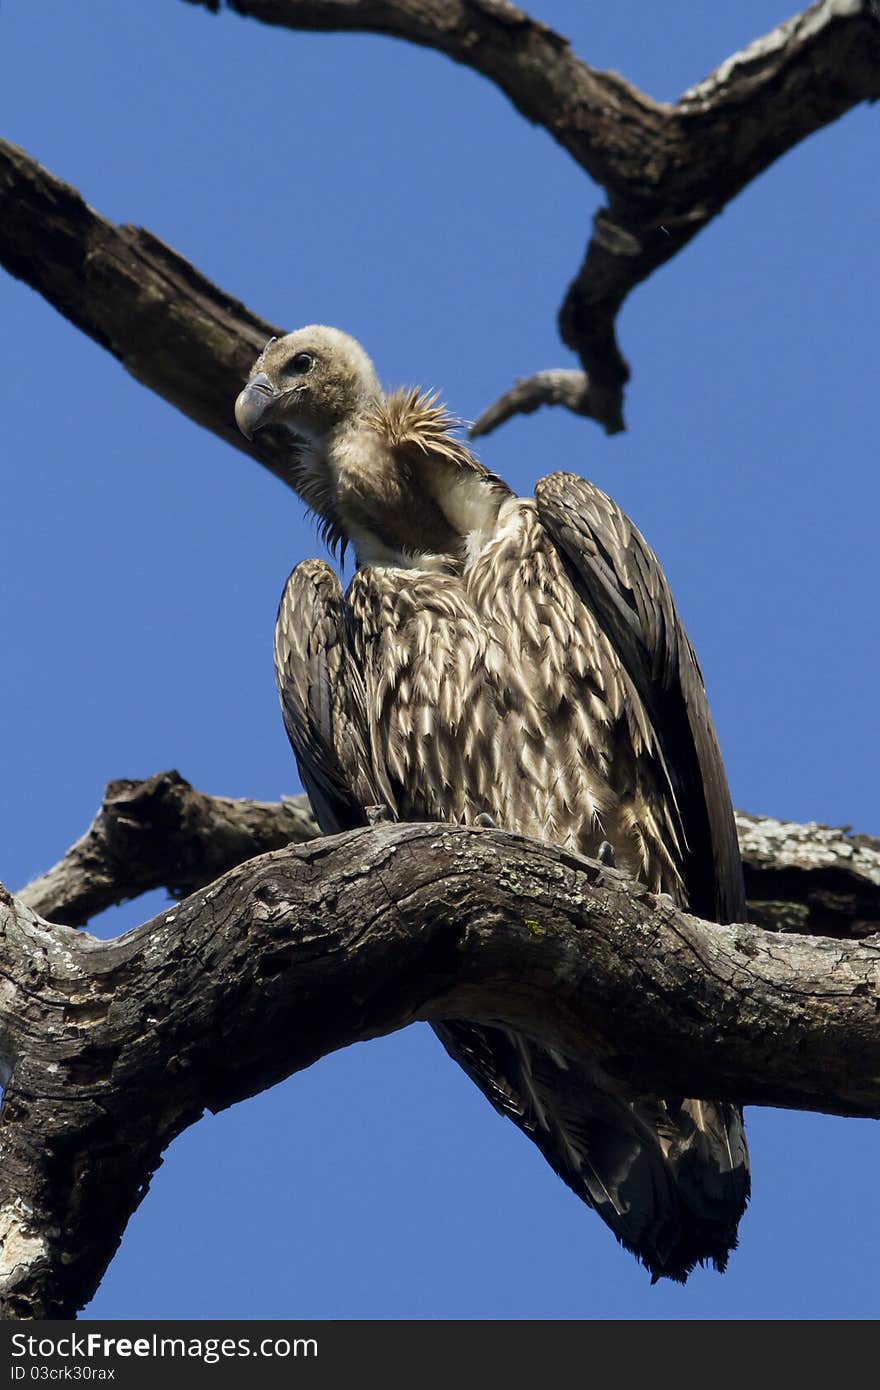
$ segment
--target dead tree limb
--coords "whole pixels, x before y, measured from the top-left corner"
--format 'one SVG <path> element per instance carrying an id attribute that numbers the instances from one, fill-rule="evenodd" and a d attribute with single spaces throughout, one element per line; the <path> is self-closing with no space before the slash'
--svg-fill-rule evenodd
<path id="1" fill-rule="evenodd" d="M 880 98 L 880 9 L 876 0 L 821 0 L 734 55 L 672 105 L 656 102 L 613 73 L 598 71 L 572 53 L 566 39 L 506 0 L 224 0 L 187 0 L 214 12 L 225 8 L 268 24 L 295 30 L 356 30 L 383 33 L 436 49 L 490 79 L 526 118 L 544 128 L 606 192 L 609 203 L 597 213 L 585 257 L 558 314 L 562 341 L 579 356 L 586 376 L 579 391 L 548 394 L 543 403 L 562 404 L 601 423 L 609 434 L 624 429 L 623 392 L 631 372 L 616 340 L 616 318 L 628 293 L 681 249 L 746 185 L 790 148 L 860 103 Z M 517 400 L 534 410 L 537 396 L 513 390 L 482 414 L 483 433 L 510 415 Z"/>
<path id="2" fill-rule="evenodd" d="M 259 318 L 238 301 L 223 292 L 174 251 L 145 229 L 111 224 L 92 209 L 74 189 L 53 176 L 19 148 L 0 139 L 0 264 L 33 288 L 74 325 L 117 358 L 134 377 L 198 423 L 256 459 L 287 483 L 290 479 L 283 451 L 273 451 L 270 441 L 250 446 L 235 425 L 232 406 L 257 354 L 270 336 L 284 331 Z"/>
<path id="3" fill-rule="evenodd" d="M 516 414 L 532 414 L 544 405 L 563 405 L 575 414 L 593 415 L 590 393 L 590 379 L 584 372 L 570 369 L 549 369 L 516 381 L 511 388 L 488 406 L 471 425 L 470 436 L 475 438 L 488 434 Z"/>
<path id="4" fill-rule="evenodd" d="M 6 1088 L 0 1120 L 0 1295 L 8 1317 L 68 1317 L 91 1296 L 169 1141 L 204 1112 L 221 1110 L 337 1049 L 424 1020 L 462 1018 L 509 1025 L 573 1055 L 590 1053 L 624 1086 L 853 1115 L 880 1116 L 880 943 L 772 934 L 752 926 L 703 923 L 592 861 L 504 832 L 413 824 L 376 827 L 289 847 L 250 861 L 137 929 L 109 943 L 42 920 L 9 894 L 0 902 L 0 1056 Z"/>
<path id="5" fill-rule="evenodd" d="M 197 791 L 173 769 L 142 781 L 118 780 L 109 783 L 95 820 L 54 867 L 18 893 L 20 900 L 50 922 L 83 927 L 98 911 L 161 887 L 174 898 L 183 897 L 251 858 L 282 846 L 315 838 L 320 834 L 305 795 L 275 803 L 210 796 Z"/>
<path id="6" fill-rule="evenodd" d="M 814 823 L 796 824 L 735 812 L 744 867 L 750 920 L 766 929 L 853 938 L 880 933 L 880 839 Z"/>
<path id="7" fill-rule="evenodd" d="M 493 80 L 525 117 L 543 126 L 608 193 L 608 205 L 597 213 L 585 258 L 560 308 L 561 338 L 579 355 L 584 371 L 543 371 L 512 388 L 479 417 L 482 434 L 517 412 L 555 403 L 595 419 L 611 434 L 623 428 L 623 391 L 630 371 L 616 341 L 617 312 L 631 290 L 686 245 L 742 188 L 786 151 L 860 102 L 880 98 L 880 12 L 875 0 L 823 0 L 734 55 L 672 105 L 654 102 L 615 74 L 596 71 L 571 53 L 566 40 L 503 0 L 241 0 L 227 7 L 270 24 L 296 29 L 371 30 L 435 48 Z M 0 263 L 32 286 L 76 325 L 116 356 L 134 376 L 197 421 L 287 479 L 283 456 L 263 435 L 255 448 L 237 436 L 225 404 L 234 398 L 257 351 L 276 329 L 208 281 L 189 263 L 142 228 L 113 226 L 88 207 L 77 192 L 48 173 L 21 151 L 0 141 Z M 188 0 L 217 11 L 219 0 Z"/>
<path id="8" fill-rule="evenodd" d="M 104 908 L 157 888 L 165 888 L 174 899 L 196 891 L 229 869 L 276 848 L 317 838 L 320 833 L 304 795 L 273 803 L 210 796 L 197 790 L 172 770 L 139 782 L 122 780 L 109 783 L 100 809 L 88 830 L 48 872 L 18 892 L 19 900 L 52 922 L 79 927 Z M 842 938 L 860 938 L 880 931 L 880 839 L 814 824 L 787 823 L 737 812 L 737 823 L 745 870 L 750 920 L 765 929 Z"/>

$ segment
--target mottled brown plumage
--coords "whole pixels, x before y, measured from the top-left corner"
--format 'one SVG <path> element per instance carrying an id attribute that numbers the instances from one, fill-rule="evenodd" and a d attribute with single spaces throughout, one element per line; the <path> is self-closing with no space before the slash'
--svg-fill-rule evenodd
<path id="1" fill-rule="evenodd" d="M 270 427 L 287 432 L 299 492 L 318 514 L 329 542 L 354 545 L 358 567 L 345 596 L 330 568 L 318 560 L 296 566 L 282 596 L 276 629 L 276 671 L 286 728 L 321 827 L 328 833 L 366 822 L 366 806 L 379 805 L 396 818 L 493 824 L 595 856 L 608 841 L 618 867 L 704 916 L 737 921 L 744 917 L 742 881 L 729 796 L 699 670 L 656 559 L 632 524 L 599 489 L 567 473 L 543 478 L 533 499 L 518 498 L 474 458 L 433 396 L 410 390 L 385 396 L 363 348 L 338 330 L 312 326 L 267 345 L 235 407 L 244 433 Z M 451 1021 L 436 1029 L 447 1049 L 495 1105 L 529 1134 L 564 1180 L 599 1213 L 654 1274 L 683 1279 L 698 1260 L 724 1267 L 748 1193 L 748 1158 L 739 1109 L 727 1103 L 626 1094 L 591 1061 L 562 1056 L 507 1029 Z"/>

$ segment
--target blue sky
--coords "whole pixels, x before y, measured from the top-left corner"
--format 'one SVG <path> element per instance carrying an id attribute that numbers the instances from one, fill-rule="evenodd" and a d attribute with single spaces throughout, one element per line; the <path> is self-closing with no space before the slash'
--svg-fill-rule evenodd
<path id="1" fill-rule="evenodd" d="M 386 382 L 438 386 L 457 413 L 472 418 L 519 374 L 572 361 L 556 339 L 555 310 L 581 256 L 599 193 L 546 134 L 527 125 L 489 83 L 430 52 L 371 36 L 297 35 L 165 0 L 146 6 L 5 0 L 0 11 L 0 128 L 111 219 L 145 225 L 259 313 L 290 328 L 315 320 L 340 325 L 363 340 Z M 619 329 L 633 368 L 626 435 L 609 440 L 593 425 L 549 410 L 510 424 L 481 445 L 481 457 L 523 492 L 555 468 L 577 470 L 614 495 L 660 554 L 701 661 L 736 803 L 747 810 L 880 832 L 876 714 L 877 390 L 878 248 L 877 111 L 862 107 L 788 155 L 626 305 Z M 685 1288 L 656 1286 L 420 1028 L 335 1055 L 267 1093 L 197 1125 L 172 1145 L 88 1313 L 107 1318 L 827 1319 L 876 1317 L 880 1136 L 871 1122 L 750 1109 L 754 1194 L 728 1274 L 697 1272 Z M 297 499 L 268 474 L 154 397 L 24 286 L 0 273 L 2 764 L 0 877 L 13 889 L 48 866 L 89 823 L 107 780 L 174 767 L 207 792 L 274 799 L 298 786 L 273 690 L 271 635 L 278 595 L 292 563 L 322 551 Z M 568 35 L 581 56 L 668 100 L 790 12 L 787 4 L 533 0 L 531 12 Z M 161 909 L 160 894 L 108 914 L 94 929 L 113 934 Z"/>

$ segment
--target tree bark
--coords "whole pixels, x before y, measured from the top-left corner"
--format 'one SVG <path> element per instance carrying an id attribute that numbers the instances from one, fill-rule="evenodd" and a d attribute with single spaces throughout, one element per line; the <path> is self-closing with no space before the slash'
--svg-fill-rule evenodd
<path id="1" fill-rule="evenodd" d="M 840 938 L 865 937 L 880 932 L 880 839 L 814 823 L 787 823 L 738 811 L 736 817 L 740 849 L 743 860 L 750 921 L 769 930 L 814 934 Z"/>
<path id="2" fill-rule="evenodd" d="M 227 870 L 267 851 L 318 837 L 320 832 L 304 795 L 276 803 L 208 796 L 197 791 L 174 770 L 141 781 L 117 780 L 107 785 L 101 807 L 87 831 L 47 873 L 21 890 L 18 898 L 46 919 L 69 926 L 84 926 L 97 912 L 157 888 L 164 888 L 172 898 L 180 898 L 210 883 Z"/>
<path id="3" fill-rule="evenodd" d="M 591 1054 L 626 1087 L 864 1116 L 880 1116 L 880 944 L 766 933 L 755 926 L 703 923 L 592 861 L 505 832 L 413 824 L 376 827 L 281 849 L 252 860 L 137 929 L 108 943 L 42 920 L 9 894 L 3 898 L 0 1059 L 7 1085 L 0 1120 L 0 1295 L 6 1317 L 68 1317 L 91 1296 L 169 1141 L 208 1109 L 216 1111 L 257 1092 L 336 1049 L 419 1021 L 458 1018 L 510 1025 L 571 1055 Z"/>
<path id="4" fill-rule="evenodd" d="M 19 891 L 18 899 L 44 917 L 61 924 L 79 927 L 105 908 L 159 887 L 176 899 L 199 889 L 227 870 L 269 850 L 319 837 L 320 832 L 304 794 L 274 803 L 211 796 L 196 790 L 173 770 L 139 782 L 122 780 L 109 783 L 100 809 L 88 830 L 48 872 Z M 745 873 L 750 922 L 767 930 L 859 939 L 880 931 L 880 839 L 814 824 L 797 824 L 736 812 L 737 826 Z"/>

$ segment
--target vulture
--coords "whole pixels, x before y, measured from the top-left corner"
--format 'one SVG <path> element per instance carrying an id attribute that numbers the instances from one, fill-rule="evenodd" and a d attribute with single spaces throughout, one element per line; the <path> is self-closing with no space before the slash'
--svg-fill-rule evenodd
<path id="1" fill-rule="evenodd" d="M 556 472 L 538 481 L 533 498 L 521 498 L 472 455 L 437 396 L 415 388 L 384 393 L 371 360 L 357 341 L 334 327 L 308 326 L 266 344 L 234 406 L 238 426 L 249 440 L 262 428 L 284 433 L 293 483 L 332 550 L 353 549 L 357 567 L 345 593 L 329 564 L 310 559 L 294 567 L 281 597 L 275 632 L 275 667 L 284 723 L 319 825 L 328 834 L 368 824 L 367 808 L 380 807 L 389 819 L 496 826 L 606 861 L 703 918 L 724 922 L 745 920 L 743 881 L 729 792 L 699 668 L 656 557 L 627 516 L 600 489 L 570 473 Z M 627 1090 L 590 1058 L 568 1056 L 504 1026 L 454 1020 L 435 1026 L 444 1047 L 497 1109 L 528 1135 L 558 1174 L 657 1278 L 684 1281 L 698 1262 L 724 1270 L 749 1193 L 749 1164 L 741 1110 L 735 1103 Z"/>

